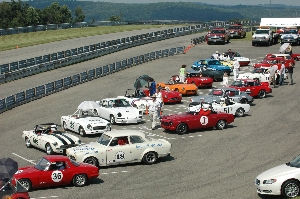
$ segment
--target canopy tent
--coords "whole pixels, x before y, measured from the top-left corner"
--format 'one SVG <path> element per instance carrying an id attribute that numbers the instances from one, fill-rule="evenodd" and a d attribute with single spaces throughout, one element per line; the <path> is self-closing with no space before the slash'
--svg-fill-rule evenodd
<path id="1" fill-rule="evenodd" d="M 264 26 L 281 27 L 296 26 L 300 26 L 300 18 L 261 18 L 261 21 L 260 26 Z"/>

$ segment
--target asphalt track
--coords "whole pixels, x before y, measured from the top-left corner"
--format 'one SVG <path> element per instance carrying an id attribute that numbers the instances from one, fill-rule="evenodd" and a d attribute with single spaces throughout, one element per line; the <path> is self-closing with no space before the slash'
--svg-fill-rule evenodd
<path id="1" fill-rule="evenodd" d="M 63 199 L 99 198 L 112 199 L 152 198 L 179 199 L 185 198 L 198 199 L 259 199 L 254 184 L 255 177 L 260 173 L 272 167 L 289 161 L 299 154 L 299 102 L 299 71 L 296 67 L 294 74 L 295 85 L 291 86 L 287 85 L 273 89 L 273 93 L 264 99 L 255 99 L 249 114 L 242 118 L 237 118 L 234 123 L 224 130 L 202 130 L 190 132 L 183 136 L 158 129 L 154 131 L 149 130 L 150 126 L 149 118 L 145 116 L 145 122 L 137 125 L 113 125 L 113 129 L 138 129 L 155 138 L 166 138 L 172 143 L 172 153 L 170 158 L 161 159 L 155 165 L 133 164 L 103 168 L 100 171 L 101 175 L 88 186 L 80 188 L 69 186 L 30 191 L 31 198 L 52 197 Z M 279 45 L 268 47 L 252 47 L 250 42 L 240 40 L 232 40 L 232 42 L 225 45 L 214 45 L 200 44 L 190 49 L 187 53 L 156 60 L 121 71 L 77 86 L 29 103 L 5 112 L 0 115 L 0 124 L 2 128 L 1 136 L 0 157 L 10 157 L 19 162 L 19 166 L 30 165 L 42 157 L 45 153 L 36 149 L 27 149 L 21 137 L 22 131 L 32 129 L 37 124 L 48 122 L 59 123 L 62 115 L 72 114 L 81 102 L 87 100 L 99 100 L 106 97 L 112 97 L 123 94 L 127 88 L 133 88 L 134 81 L 139 75 L 147 74 L 153 77 L 157 81 L 166 81 L 174 74 L 178 74 L 179 68 L 183 64 L 191 65 L 196 59 L 207 58 L 215 51 L 223 52 L 230 48 L 234 51 L 238 51 L 243 55 L 252 59 L 252 63 L 259 61 L 268 53 L 278 53 Z M 190 44 L 190 39 L 198 35 L 190 35 L 134 48 L 119 52 L 86 62 L 19 80 L 0 86 L 1 96 L 6 96 L 8 87 L 14 93 L 25 88 L 43 84 L 71 74 L 81 72 L 87 68 L 93 68 L 118 61 L 125 57 L 130 57 L 155 50 L 181 46 Z M 176 113 L 186 111 L 190 97 L 184 97 L 183 103 L 174 105 L 165 105 L 164 114 Z M 81 139 L 86 143 L 96 140 L 97 136 Z M 199 94 L 207 94 L 210 89 L 199 89 Z M 243 67 L 242 71 L 251 71 L 251 66 Z M 300 52 L 299 47 L 294 46 L 293 53 Z M 221 82 L 215 82 L 214 87 L 221 87 Z"/>

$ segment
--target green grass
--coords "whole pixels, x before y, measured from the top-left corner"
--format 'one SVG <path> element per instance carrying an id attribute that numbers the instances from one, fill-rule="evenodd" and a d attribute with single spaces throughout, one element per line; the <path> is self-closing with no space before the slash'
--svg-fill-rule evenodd
<path id="1" fill-rule="evenodd" d="M 10 50 L 11 49 L 15 49 L 17 45 L 19 49 L 20 48 L 30 46 L 52 42 L 70 39 L 91 36 L 100 35 L 112 33 L 128 31 L 145 29 L 156 28 L 166 27 L 166 29 L 175 25 L 125 25 L 123 26 L 103 26 L 95 27 L 77 28 L 65 29 L 45 31 L 26 33 L 2 36 L 0 38 L 0 51 Z"/>

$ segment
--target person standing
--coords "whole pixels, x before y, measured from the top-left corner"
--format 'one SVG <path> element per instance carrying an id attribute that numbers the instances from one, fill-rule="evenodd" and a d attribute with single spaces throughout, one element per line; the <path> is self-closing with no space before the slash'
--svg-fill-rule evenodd
<path id="1" fill-rule="evenodd" d="M 230 59 L 233 59 L 235 55 L 234 51 L 233 53 L 231 49 L 228 49 L 227 55 L 228 55 Z"/>
<path id="2" fill-rule="evenodd" d="M 223 79 L 223 87 L 228 87 L 228 73 L 226 72 L 224 72 Z"/>
<path id="3" fill-rule="evenodd" d="M 156 97 L 156 101 L 160 102 L 159 103 L 159 107 L 157 111 L 158 120 L 159 119 L 161 119 L 162 108 L 163 104 L 163 100 L 161 91 L 161 87 L 158 87 L 157 90 L 156 95 L 155 93 Z"/>
<path id="4" fill-rule="evenodd" d="M 184 83 L 185 82 L 186 70 L 186 66 L 184 63 L 180 69 L 179 74 L 180 82 Z"/>
<path id="5" fill-rule="evenodd" d="M 212 56 L 213 59 L 218 60 L 219 60 L 220 55 L 218 51 L 216 51 Z"/>
<path id="6" fill-rule="evenodd" d="M 239 74 L 239 70 L 240 66 L 239 61 L 238 63 L 237 58 L 235 58 L 233 64 L 233 70 L 234 76 L 234 80 L 235 82 Z"/>
<path id="7" fill-rule="evenodd" d="M 285 65 L 284 61 L 280 62 L 282 63 L 280 71 L 280 78 L 279 85 L 282 86 L 284 85 L 284 81 L 285 71 Z"/>
<path id="8" fill-rule="evenodd" d="M 149 81 L 150 83 L 151 81 L 149 89 L 150 95 L 151 96 L 155 94 L 156 92 L 156 84 L 154 79 L 152 78 L 150 78 Z"/>
<path id="9" fill-rule="evenodd" d="M 152 100 L 153 101 L 149 100 L 148 101 L 146 107 L 146 113 L 147 111 L 151 119 L 152 124 L 151 126 L 152 130 L 155 130 L 156 126 L 156 120 L 158 116 L 159 115 L 157 115 L 160 104 L 156 99 L 156 95 L 154 94 L 151 96 Z"/>
<path id="10" fill-rule="evenodd" d="M 289 85 L 293 85 L 293 76 L 292 78 L 293 75 L 294 63 L 290 62 L 289 65 L 288 70 L 290 82 Z"/>
<path id="11" fill-rule="evenodd" d="M 270 79 L 270 83 L 273 83 L 273 88 L 275 88 L 276 84 L 276 73 L 278 69 L 278 66 L 274 63 L 276 63 L 276 61 L 272 61 L 274 62 L 271 62 L 270 67 L 270 77 L 269 75 Z"/>

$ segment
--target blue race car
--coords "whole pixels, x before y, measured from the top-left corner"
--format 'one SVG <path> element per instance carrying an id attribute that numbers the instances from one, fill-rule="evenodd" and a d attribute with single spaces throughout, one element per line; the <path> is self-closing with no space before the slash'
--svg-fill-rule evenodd
<path id="1" fill-rule="evenodd" d="M 232 71 L 232 68 L 228 66 L 222 65 L 220 61 L 219 60 L 211 59 L 203 59 L 201 60 L 197 60 L 196 63 L 195 61 L 191 67 L 192 69 L 197 70 L 201 69 L 203 71 L 208 69 L 209 70 L 214 70 L 224 72 L 222 73 L 227 72 L 229 76 Z"/>

